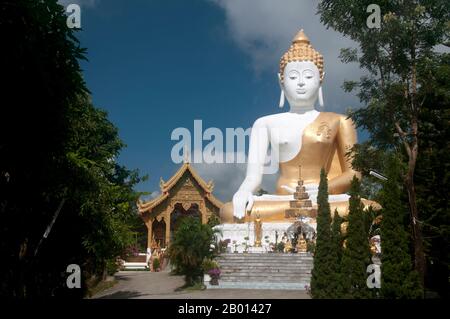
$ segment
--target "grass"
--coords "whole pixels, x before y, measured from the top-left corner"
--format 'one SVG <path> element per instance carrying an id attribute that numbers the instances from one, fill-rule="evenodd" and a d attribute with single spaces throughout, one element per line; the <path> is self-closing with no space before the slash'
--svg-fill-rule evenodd
<path id="1" fill-rule="evenodd" d="M 90 297 L 94 296 L 99 293 L 108 289 L 111 288 L 119 282 L 116 280 L 112 280 L 114 281 L 101 281 L 96 285 L 88 290 L 88 297 Z"/>

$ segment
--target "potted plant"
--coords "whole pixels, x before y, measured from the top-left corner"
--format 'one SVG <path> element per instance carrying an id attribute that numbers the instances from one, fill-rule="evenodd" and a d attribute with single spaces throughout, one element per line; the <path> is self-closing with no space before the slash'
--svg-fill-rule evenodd
<path id="1" fill-rule="evenodd" d="M 265 235 L 267 236 L 264 237 L 266 245 L 265 244 L 265 249 L 266 253 L 268 251 L 270 251 L 270 245 L 269 236 Z"/>
<path id="2" fill-rule="evenodd" d="M 202 263 L 202 268 L 204 275 L 204 279 L 203 277 L 204 282 L 209 282 L 211 281 L 211 277 L 209 273 L 210 270 L 218 268 L 219 266 L 217 262 L 213 260 L 209 259 L 204 259 L 204 260 Z"/>
<path id="3" fill-rule="evenodd" d="M 214 268 L 210 270 L 209 270 L 208 274 L 210 275 L 211 279 L 210 284 L 213 285 L 219 285 L 218 280 L 220 277 L 221 272 L 219 268 Z"/>
<path id="4" fill-rule="evenodd" d="M 250 246 L 248 242 L 249 241 L 249 237 L 247 236 L 245 237 L 244 238 L 245 242 L 241 243 L 244 245 L 244 252 L 247 253 L 248 253 L 248 250 Z"/>
<path id="5" fill-rule="evenodd" d="M 219 244 L 219 252 L 221 253 L 225 253 L 227 252 L 227 248 L 230 242 L 230 239 L 225 239 L 227 240 L 220 241 Z"/>
<path id="6" fill-rule="evenodd" d="M 237 241 L 235 240 L 233 240 L 234 252 L 234 253 L 238 253 L 237 248 Z"/>

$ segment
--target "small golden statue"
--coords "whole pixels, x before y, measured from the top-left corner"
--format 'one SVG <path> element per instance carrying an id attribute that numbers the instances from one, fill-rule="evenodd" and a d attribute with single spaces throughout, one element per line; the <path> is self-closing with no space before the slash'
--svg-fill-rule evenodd
<path id="1" fill-rule="evenodd" d="M 284 253 L 290 253 L 293 247 L 290 240 L 288 238 L 287 240 L 284 247 Z"/>
<path id="2" fill-rule="evenodd" d="M 302 253 L 307 252 L 307 245 L 306 241 L 303 236 L 304 235 L 300 233 L 299 238 L 297 244 L 297 251 L 298 253 Z"/>
<path id="3" fill-rule="evenodd" d="M 262 223 L 259 214 L 257 214 L 256 217 L 254 224 L 255 240 L 255 244 L 254 242 L 255 247 L 261 247 L 262 233 Z"/>

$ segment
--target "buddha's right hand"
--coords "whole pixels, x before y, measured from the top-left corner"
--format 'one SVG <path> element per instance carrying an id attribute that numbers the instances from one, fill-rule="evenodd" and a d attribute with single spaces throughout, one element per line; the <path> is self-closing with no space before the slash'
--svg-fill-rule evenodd
<path id="1" fill-rule="evenodd" d="M 239 219 L 245 217 L 245 215 L 246 211 L 250 211 L 253 205 L 253 194 L 248 191 L 240 190 L 234 194 L 233 199 L 233 215 Z"/>

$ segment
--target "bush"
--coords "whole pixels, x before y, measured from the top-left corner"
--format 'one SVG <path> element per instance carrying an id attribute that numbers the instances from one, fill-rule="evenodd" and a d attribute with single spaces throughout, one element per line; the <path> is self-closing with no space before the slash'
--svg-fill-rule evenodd
<path id="1" fill-rule="evenodd" d="M 106 261 L 106 269 L 107 275 L 111 276 L 115 274 L 117 271 L 119 267 L 119 265 L 116 259 L 110 259 Z"/>
<path id="2" fill-rule="evenodd" d="M 169 248 L 169 257 L 171 264 L 176 268 L 175 272 L 185 276 L 186 284 L 187 286 L 191 286 L 198 282 L 203 274 L 202 264 L 205 258 L 210 260 L 215 252 L 210 249 L 211 245 L 215 244 L 214 232 L 210 226 L 206 224 L 202 224 L 198 218 L 192 217 L 186 217 L 181 222 L 177 230 L 174 234 L 173 240 Z"/>
<path id="3" fill-rule="evenodd" d="M 154 271 L 158 271 L 158 270 L 160 267 L 160 262 L 159 257 L 158 259 L 157 257 L 153 259 L 153 269 Z"/>
<path id="4" fill-rule="evenodd" d="M 276 252 L 283 252 L 285 247 L 285 244 L 282 242 L 280 242 L 276 244 L 275 249 Z"/>
<path id="5" fill-rule="evenodd" d="M 314 254 L 315 252 L 316 245 L 315 242 L 311 241 L 308 241 L 307 244 L 307 252 L 312 253 L 310 254 Z"/>
<path id="6" fill-rule="evenodd" d="M 221 224 L 220 218 L 217 215 L 213 214 L 212 214 L 208 221 L 208 225 L 212 228 L 213 227 Z"/>

